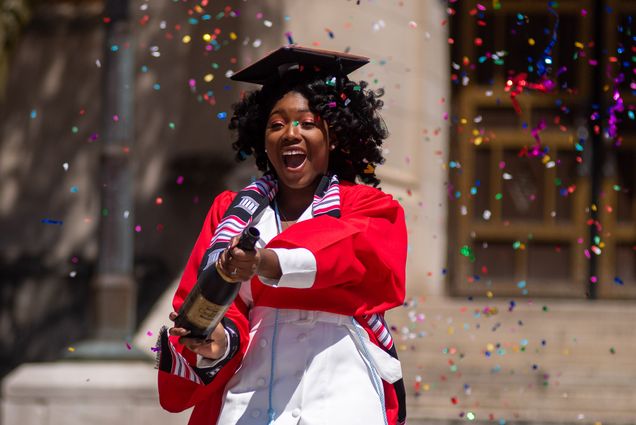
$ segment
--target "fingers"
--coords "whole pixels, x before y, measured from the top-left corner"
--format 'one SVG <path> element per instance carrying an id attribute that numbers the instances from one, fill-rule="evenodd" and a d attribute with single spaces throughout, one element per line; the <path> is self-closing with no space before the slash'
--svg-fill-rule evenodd
<path id="1" fill-rule="evenodd" d="M 190 333 L 190 331 L 184 328 L 172 327 L 168 331 L 171 336 L 177 336 L 181 337 L 186 336 Z"/>
<path id="2" fill-rule="evenodd" d="M 257 251 L 245 251 L 235 246 L 239 239 L 238 237 L 233 237 L 230 243 L 230 247 L 222 253 L 219 259 L 221 267 L 225 273 L 237 281 L 243 281 L 251 279 L 256 272 L 260 258 Z"/>
<path id="3" fill-rule="evenodd" d="M 173 327 L 168 330 L 169 335 L 179 337 L 178 341 L 189 350 L 204 357 L 211 359 L 215 359 L 218 358 L 225 353 L 228 343 L 224 328 L 220 322 L 210 335 L 205 339 L 188 337 L 190 331 L 186 329 L 178 327 Z M 178 315 L 176 312 L 171 312 L 169 315 L 170 320 L 174 321 Z"/>
<path id="4" fill-rule="evenodd" d="M 168 334 L 172 336 L 177 336 L 181 338 L 187 336 L 190 332 L 190 331 L 184 328 L 178 327 L 172 327 L 168 329 Z M 175 321 L 179 314 L 173 311 L 169 314 L 169 318 L 171 321 Z"/>

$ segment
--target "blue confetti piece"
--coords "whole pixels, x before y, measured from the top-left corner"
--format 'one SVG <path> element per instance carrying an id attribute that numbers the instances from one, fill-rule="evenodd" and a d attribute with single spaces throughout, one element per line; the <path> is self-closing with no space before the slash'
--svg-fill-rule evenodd
<path id="1" fill-rule="evenodd" d="M 552 65 L 552 60 L 551 53 L 553 48 L 557 41 L 557 36 L 559 24 L 559 17 L 556 11 L 549 4 L 548 11 L 556 18 L 555 22 L 554 27 L 552 31 L 552 36 L 550 41 L 544 50 L 542 56 L 538 59 L 536 63 L 537 71 L 538 76 L 541 77 L 545 75 L 548 70 L 545 65 Z"/>
<path id="2" fill-rule="evenodd" d="M 42 223 L 47 224 L 63 225 L 63 221 L 59 220 L 47 219 L 46 218 L 41 220 Z"/>
<path id="3" fill-rule="evenodd" d="M 227 118 L 227 113 L 225 112 L 219 112 L 217 115 L 217 117 L 218 119 L 223 120 Z"/>
<path id="4" fill-rule="evenodd" d="M 618 284 L 619 285 L 624 285 L 624 281 L 619 277 L 617 275 L 614 279 L 614 282 Z"/>

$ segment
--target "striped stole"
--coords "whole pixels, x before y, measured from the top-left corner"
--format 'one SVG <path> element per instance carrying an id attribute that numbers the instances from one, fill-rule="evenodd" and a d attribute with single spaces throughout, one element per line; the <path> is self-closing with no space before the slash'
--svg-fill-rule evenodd
<path id="1" fill-rule="evenodd" d="M 278 191 L 277 179 L 269 173 L 253 182 L 238 193 L 226 212 L 223 218 L 215 230 L 209 247 L 203 257 L 199 271 L 199 275 L 203 270 L 213 266 L 220 255 L 229 245 L 231 239 L 235 236 L 240 235 L 265 208 L 272 202 Z M 340 217 L 340 203 L 339 182 L 336 175 L 325 175 L 320 181 L 313 198 L 312 205 L 312 216 L 328 215 L 336 218 Z"/>

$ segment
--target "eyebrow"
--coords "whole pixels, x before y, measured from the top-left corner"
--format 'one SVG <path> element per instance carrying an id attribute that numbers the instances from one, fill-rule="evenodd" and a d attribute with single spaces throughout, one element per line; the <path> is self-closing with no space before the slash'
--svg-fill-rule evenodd
<path id="1" fill-rule="evenodd" d="M 270 112 L 269 116 L 270 117 L 275 114 L 283 114 L 284 110 L 280 109 L 277 109 Z M 313 113 L 310 109 L 298 109 L 293 112 L 304 113 L 308 112 Z"/>

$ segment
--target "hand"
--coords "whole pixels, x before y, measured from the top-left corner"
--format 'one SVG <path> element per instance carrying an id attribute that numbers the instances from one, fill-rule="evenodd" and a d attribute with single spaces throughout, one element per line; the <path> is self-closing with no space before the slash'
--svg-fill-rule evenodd
<path id="1" fill-rule="evenodd" d="M 206 340 L 195 338 L 188 338 L 189 330 L 183 328 L 171 327 L 168 332 L 172 336 L 179 336 L 179 343 L 180 343 L 190 350 L 206 358 L 214 360 L 219 358 L 225 353 L 228 343 L 224 328 L 220 322 Z M 175 311 L 169 314 L 170 321 L 174 321 L 178 315 Z"/>
<path id="2" fill-rule="evenodd" d="M 218 261 L 223 272 L 229 277 L 237 282 L 248 281 L 256 274 L 261 260 L 261 250 L 257 249 L 253 251 L 246 251 L 241 249 L 236 246 L 239 240 L 239 236 L 235 236 L 230 242 L 229 248 L 222 252 Z"/>

